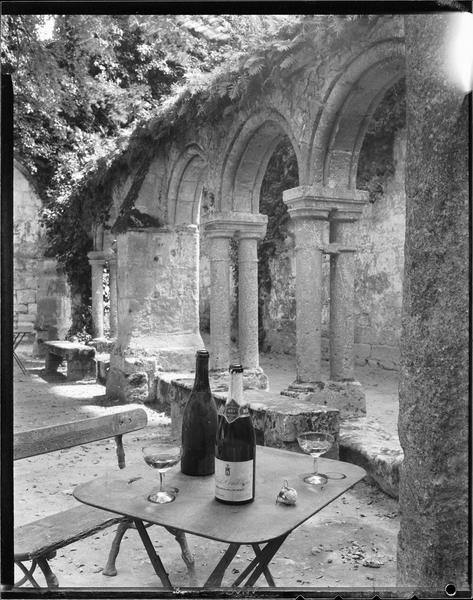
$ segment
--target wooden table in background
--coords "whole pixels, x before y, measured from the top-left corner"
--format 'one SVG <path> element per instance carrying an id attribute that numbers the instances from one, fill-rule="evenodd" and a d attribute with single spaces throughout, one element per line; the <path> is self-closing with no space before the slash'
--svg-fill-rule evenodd
<path id="1" fill-rule="evenodd" d="M 134 522 L 156 573 L 165 587 L 173 587 L 160 559 L 156 553 L 143 523 L 150 523 L 186 532 L 195 535 L 227 543 L 227 549 L 205 583 L 204 587 L 217 587 L 221 584 L 224 574 L 241 545 L 250 545 L 255 553 L 255 558 L 231 585 L 253 586 L 260 576 L 264 575 L 270 587 L 276 585 L 267 566 L 288 535 L 300 525 L 345 492 L 365 476 L 365 471 L 356 465 L 328 459 L 319 459 L 319 471 L 334 476 L 341 473 L 346 477 L 342 479 L 330 479 L 323 488 L 306 484 L 302 478 L 311 470 L 312 460 L 310 456 L 273 448 L 257 446 L 256 461 L 256 496 L 254 502 L 244 505 L 223 505 L 214 499 L 214 476 L 193 477 L 182 474 L 177 466 L 166 473 L 166 484 L 180 489 L 175 502 L 159 505 L 149 502 L 146 497 L 158 482 L 157 472 L 134 480 L 129 467 L 127 476 L 119 474 L 107 475 L 76 487 L 73 493 L 76 499 L 86 504 L 130 517 Z M 286 479 L 297 491 L 298 496 L 296 505 L 276 504 L 276 495 Z"/>
<path id="2" fill-rule="evenodd" d="M 23 374 L 27 375 L 28 373 L 24 364 L 19 356 L 16 352 L 16 350 L 19 345 L 24 339 L 25 335 L 30 334 L 34 332 L 32 328 L 27 328 L 23 329 L 19 327 L 14 333 L 13 355 L 16 362 Z"/>

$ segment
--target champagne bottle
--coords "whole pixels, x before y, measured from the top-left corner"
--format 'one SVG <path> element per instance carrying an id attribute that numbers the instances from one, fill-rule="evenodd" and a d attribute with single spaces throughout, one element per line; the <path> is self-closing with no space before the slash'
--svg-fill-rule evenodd
<path id="1" fill-rule="evenodd" d="M 218 501 L 228 504 L 245 504 L 253 501 L 255 496 L 255 451 L 256 447 L 255 434 L 247 403 L 245 403 L 243 395 L 243 369 L 241 365 L 230 365 L 230 382 L 227 400 L 223 410 L 219 412 L 215 452 L 215 496 Z"/>
<path id="2" fill-rule="evenodd" d="M 208 373 L 209 353 L 203 349 L 196 352 L 196 368 L 194 384 L 191 394 L 184 409 L 182 425 L 182 446 L 181 471 L 187 475 L 200 476 L 213 474 L 215 469 L 215 440 L 217 425 L 217 411 L 215 401 L 211 393 Z"/>

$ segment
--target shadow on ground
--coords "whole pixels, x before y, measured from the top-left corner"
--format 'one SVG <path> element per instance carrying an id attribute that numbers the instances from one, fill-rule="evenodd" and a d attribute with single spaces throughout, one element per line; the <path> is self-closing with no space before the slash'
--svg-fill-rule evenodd
<path id="1" fill-rule="evenodd" d="M 290 535 L 270 565 L 277 587 L 329 589 L 331 595 L 337 590 L 369 591 L 383 596 L 383 590 L 395 587 L 396 567 L 395 561 L 398 526 L 397 502 L 372 485 L 361 481 L 320 513 L 307 521 Z M 14 469 L 15 486 L 14 495 L 15 526 L 72 506 L 77 502 L 71 494 L 74 486 L 117 468 L 113 439 L 16 462 Z M 104 387 L 93 382 L 67 382 L 63 376 L 44 377 L 42 361 L 30 361 L 25 357 L 29 373 L 25 375 L 15 368 L 14 385 L 14 431 L 21 431 L 40 426 L 121 411 L 124 405 L 106 400 Z M 154 588 L 158 583 L 136 530 L 128 531 L 122 542 L 122 548 L 117 560 L 118 576 L 110 578 L 101 574 L 116 527 L 112 527 L 87 539 L 60 550 L 51 562 L 62 587 L 85 588 Z M 395 374 L 365 368 L 366 380 L 371 379 L 367 391 L 368 407 L 377 401 L 376 411 L 383 413 L 382 405 L 393 414 L 383 414 L 385 422 L 394 429 L 397 413 L 395 399 L 397 386 Z M 170 420 L 166 415 L 145 407 L 149 421 L 145 430 L 124 437 L 128 470 L 133 470 L 133 464 L 142 466 L 141 449 L 143 442 L 155 438 L 170 438 Z M 185 587 L 189 585 L 185 566 L 180 556 L 179 546 L 169 533 L 156 526 L 148 531 L 175 587 Z M 189 544 L 195 556 L 198 586 L 202 584 L 225 549 L 224 544 L 189 535 Z M 263 367 L 271 378 L 270 370 L 278 373 L 279 381 L 293 378 L 294 371 L 284 358 L 263 357 Z M 253 556 L 252 548 L 242 547 L 231 568 L 225 585 L 244 569 Z M 257 585 L 267 586 L 263 577 Z"/>

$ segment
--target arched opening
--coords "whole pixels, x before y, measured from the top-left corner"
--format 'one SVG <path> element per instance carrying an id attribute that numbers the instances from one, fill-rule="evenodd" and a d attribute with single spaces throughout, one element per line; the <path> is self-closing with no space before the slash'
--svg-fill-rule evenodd
<path id="1" fill-rule="evenodd" d="M 356 187 L 369 192 L 369 202 L 364 208 L 357 229 L 358 248 L 355 281 L 355 351 L 358 364 L 369 364 L 393 371 L 399 369 L 399 346 L 401 321 L 405 228 L 405 193 L 404 182 L 406 139 L 405 118 L 405 80 L 401 78 L 385 92 L 366 127 L 357 162 Z"/>
<path id="2" fill-rule="evenodd" d="M 203 182 L 206 172 L 207 164 L 202 151 L 198 145 L 194 144 L 188 146 L 179 158 L 174 169 L 172 174 L 168 192 L 168 222 L 175 225 L 198 224 L 200 220 L 201 199 L 203 186 Z"/>
<path id="3" fill-rule="evenodd" d="M 262 181 L 259 206 L 261 213 L 267 215 L 268 221 L 266 234 L 258 249 L 259 327 L 259 346 L 261 352 L 288 353 L 295 353 L 295 277 L 294 242 L 289 214 L 282 198 L 283 191 L 299 185 L 299 177 L 297 159 L 290 141 L 286 136 L 281 140 L 270 158 Z"/>

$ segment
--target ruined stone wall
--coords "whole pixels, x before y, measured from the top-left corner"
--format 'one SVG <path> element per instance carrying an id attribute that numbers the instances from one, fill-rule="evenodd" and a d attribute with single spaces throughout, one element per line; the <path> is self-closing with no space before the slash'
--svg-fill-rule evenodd
<path id="1" fill-rule="evenodd" d="M 15 163 L 14 172 L 14 213 L 13 236 L 14 252 L 13 279 L 14 325 L 15 329 L 19 324 L 26 324 L 33 325 L 36 319 L 37 309 L 37 294 L 42 263 L 44 245 L 43 234 L 38 219 L 41 202 L 33 187 L 21 166 Z"/>
<path id="2" fill-rule="evenodd" d="M 356 316 L 355 335 L 355 358 L 359 364 L 379 364 L 385 368 L 399 369 L 399 344 L 401 324 L 402 287 L 403 277 L 405 224 L 405 190 L 404 186 L 405 172 L 406 132 L 401 129 L 396 136 L 393 149 L 393 154 L 395 170 L 393 176 L 388 179 L 384 187 L 384 192 L 376 201 L 365 206 L 358 226 L 359 236 L 357 242 L 358 252 L 356 258 L 355 285 L 355 312 Z"/>
<path id="3" fill-rule="evenodd" d="M 41 341 L 51 339 L 64 339 L 71 324 L 71 307 L 70 290 L 65 275 L 55 259 L 43 257 L 46 247 L 45 235 L 39 220 L 41 201 L 27 172 L 19 163 L 15 162 L 14 171 L 14 216 L 13 233 L 14 255 L 13 261 L 14 315 L 14 329 L 25 327 L 32 329 L 32 333 L 24 341 L 34 342 L 33 351 L 34 355 L 42 355 Z"/>

